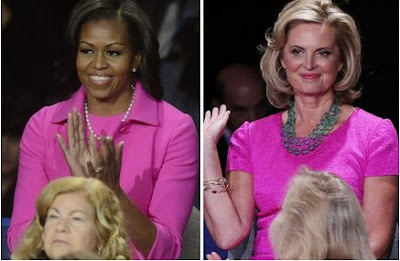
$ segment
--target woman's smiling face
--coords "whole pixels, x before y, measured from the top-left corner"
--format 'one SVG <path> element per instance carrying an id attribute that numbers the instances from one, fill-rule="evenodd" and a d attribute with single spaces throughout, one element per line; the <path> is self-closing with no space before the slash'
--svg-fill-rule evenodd
<path id="1" fill-rule="evenodd" d="M 108 100 L 116 96 L 131 85 L 132 77 L 132 69 L 139 67 L 141 55 L 132 53 L 131 46 L 124 22 L 109 20 L 97 20 L 87 22 L 82 26 L 79 37 L 79 44 L 77 52 L 76 65 L 77 72 L 80 80 L 87 90 L 87 95 L 99 99 Z"/>
<path id="2" fill-rule="evenodd" d="M 287 80 L 293 88 L 295 95 L 320 95 L 332 90 L 337 77 L 338 72 L 342 69 L 343 65 L 340 54 L 340 50 L 336 40 L 336 33 L 334 28 L 328 25 L 313 23 L 300 23 L 289 30 L 287 37 L 287 41 L 282 54 L 281 63 L 286 72 Z"/>

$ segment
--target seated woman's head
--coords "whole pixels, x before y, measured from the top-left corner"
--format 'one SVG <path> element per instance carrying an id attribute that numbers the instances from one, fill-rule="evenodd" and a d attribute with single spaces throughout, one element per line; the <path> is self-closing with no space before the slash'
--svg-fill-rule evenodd
<path id="1" fill-rule="evenodd" d="M 326 172 L 314 172 L 304 167 L 293 179 L 287 192 L 280 212 L 271 225 L 270 232 L 270 237 L 274 250 L 275 256 L 279 259 L 375 259 L 370 248 L 362 209 L 355 194 L 347 184 L 334 174 Z"/>
<path id="2" fill-rule="evenodd" d="M 36 216 L 26 233 L 17 251 L 12 255 L 12 259 L 36 259 L 41 258 L 60 259 L 72 255 L 95 255 L 102 259 L 125 259 L 131 256 L 124 225 L 124 218 L 117 198 L 109 188 L 98 179 L 78 177 L 66 177 L 51 182 L 43 190 L 36 204 Z"/>

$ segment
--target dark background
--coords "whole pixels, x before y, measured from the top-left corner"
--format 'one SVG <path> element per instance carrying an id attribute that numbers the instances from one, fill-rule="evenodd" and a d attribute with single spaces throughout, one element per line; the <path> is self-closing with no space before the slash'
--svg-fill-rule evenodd
<path id="1" fill-rule="evenodd" d="M 379 116 L 391 119 L 397 129 L 399 124 L 399 70 L 398 66 L 399 48 L 399 10 L 398 1 L 358 0 L 349 0 L 347 1 L 334 1 L 345 11 L 352 15 L 358 26 L 361 34 L 363 51 L 362 60 L 363 72 L 359 82 L 363 86 L 362 97 L 353 104 Z M 282 8 L 288 1 L 279 0 L 269 1 L 257 1 L 253 0 L 241 1 L 229 1 L 225 0 L 213 1 L 204 0 L 204 110 L 210 109 L 210 100 L 213 90 L 216 73 L 225 65 L 234 62 L 244 62 L 258 66 L 261 56 L 257 49 L 258 44 L 266 44 L 264 36 L 265 30 L 272 26 Z"/>

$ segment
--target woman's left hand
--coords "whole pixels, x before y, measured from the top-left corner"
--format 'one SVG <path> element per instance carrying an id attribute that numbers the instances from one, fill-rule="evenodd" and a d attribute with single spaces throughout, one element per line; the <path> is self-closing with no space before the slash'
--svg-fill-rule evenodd
<path id="1" fill-rule="evenodd" d="M 91 134 L 89 140 L 89 150 L 92 157 L 94 161 L 87 162 L 88 171 L 90 176 L 94 177 L 101 180 L 113 190 L 118 196 L 121 191 L 119 180 L 122 163 L 122 151 L 124 143 L 120 142 L 116 147 L 113 139 L 111 136 L 100 136 L 101 146 L 101 151 L 98 147 L 95 138 L 93 134 Z"/>

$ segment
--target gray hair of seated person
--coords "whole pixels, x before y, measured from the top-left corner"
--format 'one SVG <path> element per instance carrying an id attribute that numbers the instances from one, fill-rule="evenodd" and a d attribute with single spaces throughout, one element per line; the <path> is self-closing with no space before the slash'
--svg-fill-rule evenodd
<path id="1" fill-rule="evenodd" d="M 280 212 L 271 225 L 269 234 L 276 258 L 281 259 L 316 259 L 320 260 L 333 259 L 375 259 L 370 248 L 366 229 L 365 220 L 361 207 L 356 196 L 350 187 L 336 175 L 326 172 L 315 172 L 303 167 L 293 179 L 287 192 Z"/>

